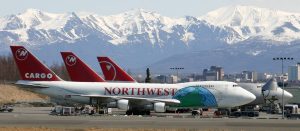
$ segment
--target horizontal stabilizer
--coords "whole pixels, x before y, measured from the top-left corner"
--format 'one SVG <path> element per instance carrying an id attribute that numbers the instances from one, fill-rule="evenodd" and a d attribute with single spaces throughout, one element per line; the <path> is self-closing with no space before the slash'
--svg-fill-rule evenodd
<path id="1" fill-rule="evenodd" d="M 20 86 L 24 88 L 49 88 L 49 86 L 41 84 L 35 83 L 30 81 L 26 81 L 20 80 L 20 81 L 15 82 L 17 83 L 13 83 L 18 86 Z"/>

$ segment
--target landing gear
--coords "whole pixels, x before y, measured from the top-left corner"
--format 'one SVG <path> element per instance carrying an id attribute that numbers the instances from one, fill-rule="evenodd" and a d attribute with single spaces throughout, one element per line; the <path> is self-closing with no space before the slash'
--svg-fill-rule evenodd
<path id="1" fill-rule="evenodd" d="M 267 113 L 275 114 L 280 112 L 278 111 L 282 110 L 281 109 L 278 104 L 278 103 L 275 102 L 279 100 L 276 98 L 275 97 L 275 96 L 270 97 L 272 98 L 266 99 L 264 100 L 268 102 L 265 102 L 265 104 L 268 108 L 269 107 L 267 111 Z"/>
<path id="2" fill-rule="evenodd" d="M 127 110 L 126 113 L 126 115 L 150 115 L 150 110 Z"/>
<path id="3" fill-rule="evenodd" d="M 126 113 L 126 115 L 132 115 L 133 114 L 132 110 L 127 110 Z"/>

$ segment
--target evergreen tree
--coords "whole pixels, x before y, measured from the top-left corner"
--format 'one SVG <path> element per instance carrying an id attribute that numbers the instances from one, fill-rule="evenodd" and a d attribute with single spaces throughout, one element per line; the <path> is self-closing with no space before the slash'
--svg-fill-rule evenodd
<path id="1" fill-rule="evenodd" d="M 146 71 L 147 75 L 145 81 L 145 83 L 151 83 L 150 70 L 148 67 Z"/>

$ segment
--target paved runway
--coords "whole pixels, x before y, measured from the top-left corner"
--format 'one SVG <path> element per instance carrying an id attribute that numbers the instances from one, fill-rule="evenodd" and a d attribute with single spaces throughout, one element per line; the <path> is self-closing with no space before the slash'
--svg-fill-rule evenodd
<path id="1" fill-rule="evenodd" d="M 49 111 L 48 109 L 38 108 L 29 108 L 27 109 L 22 109 L 18 111 L 11 113 L 0 113 L 0 127 L 43 127 L 52 128 L 75 129 L 100 128 L 168 128 L 201 129 L 215 129 L 238 130 L 257 130 L 255 131 L 264 130 L 291 130 L 300 131 L 300 120 L 292 120 L 270 119 L 253 119 L 231 118 L 179 118 L 157 117 L 149 117 L 127 116 L 52 116 L 48 115 Z"/>

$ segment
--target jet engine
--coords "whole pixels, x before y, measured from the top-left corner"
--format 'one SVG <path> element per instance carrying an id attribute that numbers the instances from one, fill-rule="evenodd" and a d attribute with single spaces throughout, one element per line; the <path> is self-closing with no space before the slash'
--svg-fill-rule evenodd
<path id="1" fill-rule="evenodd" d="M 124 110 L 128 110 L 129 108 L 129 100 L 123 99 L 121 99 L 117 101 L 117 107 L 120 109 Z"/>
<path id="2" fill-rule="evenodd" d="M 157 112 L 165 112 L 166 110 L 166 108 L 165 103 L 161 102 L 156 102 L 158 103 L 154 103 L 154 111 Z"/>

